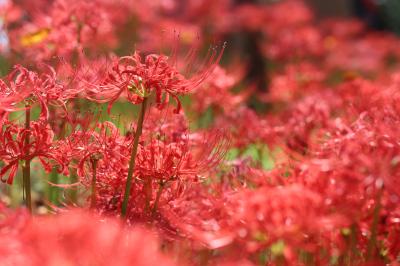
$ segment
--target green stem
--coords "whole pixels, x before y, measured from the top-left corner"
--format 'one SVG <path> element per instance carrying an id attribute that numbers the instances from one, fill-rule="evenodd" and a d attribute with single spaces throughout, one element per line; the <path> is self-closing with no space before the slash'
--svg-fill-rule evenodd
<path id="1" fill-rule="evenodd" d="M 349 262 L 355 261 L 358 256 L 357 241 L 357 225 L 354 223 L 353 223 L 350 228 L 351 228 L 350 237 L 350 247 Z"/>
<path id="2" fill-rule="evenodd" d="M 55 205 L 59 205 L 59 197 L 60 189 L 52 184 L 48 184 L 48 195 L 49 201 Z M 66 131 L 65 127 L 66 123 L 66 119 L 63 119 L 61 124 L 60 127 L 59 135 L 57 137 L 58 140 L 63 140 L 65 137 Z M 59 179 L 59 175 L 57 170 L 55 166 L 53 168 L 50 175 L 50 179 L 53 184 L 58 184 Z M 53 110 L 54 114 L 55 110 Z"/>
<path id="3" fill-rule="evenodd" d="M 156 198 L 153 206 L 152 212 L 152 216 L 154 216 L 157 210 L 160 198 L 165 185 L 165 183 L 164 182 L 160 182 L 160 184 L 159 188 L 157 192 Z"/>
<path id="4" fill-rule="evenodd" d="M 91 205 L 90 203 L 91 208 L 94 208 L 96 205 L 96 183 L 97 165 L 97 160 L 93 160 L 92 163 L 92 173 L 93 171 L 91 186 Z"/>
<path id="5" fill-rule="evenodd" d="M 49 184 L 48 188 L 49 190 L 49 201 L 54 204 L 57 205 L 58 205 L 58 188 L 50 184 Z M 50 175 L 50 180 L 53 184 L 57 184 L 58 182 L 58 173 L 56 168 L 53 168 Z"/>
<path id="6" fill-rule="evenodd" d="M 147 105 L 148 98 L 146 96 L 141 104 L 141 108 L 139 116 L 135 133 L 134 138 L 129 165 L 128 174 L 126 182 L 125 191 L 122 205 L 121 214 L 122 217 L 126 217 L 128 204 L 132 182 L 136 156 L 137 153 L 139 140 L 142 133 L 144 118 Z"/>
<path id="7" fill-rule="evenodd" d="M 31 159 L 26 159 L 22 167 L 23 173 L 23 185 L 25 197 L 25 204 L 29 212 L 32 213 L 32 209 L 31 190 L 31 184 L 30 180 L 31 176 L 30 165 Z M 24 141 L 25 147 L 25 154 L 26 158 L 29 158 L 29 152 L 30 126 L 30 110 L 27 105 L 27 109 L 25 111 L 25 128 L 27 131 L 27 135 L 26 133 Z"/>
<path id="8" fill-rule="evenodd" d="M 77 204 L 78 202 L 78 187 L 73 187 L 75 188 L 71 188 L 69 192 L 69 197 L 72 204 Z M 72 184 L 76 184 L 74 183 L 78 182 L 78 177 L 76 172 L 76 168 L 71 167 L 70 170 L 70 183 Z"/>
<path id="9" fill-rule="evenodd" d="M 366 260 L 369 261 L 369 260 L 374 259 L 373 258 L 375 254 L 377 243 L 377 235 L 379 219 L 379 215 L 381 207 L 381 199 L 383 191 L 383 190 L 384 189 L 380 188 L 376 197 L 376 201 L 375 206 L 373 213 L 373 219 L 371 227 L 371 235 L 368 244 L 367 249 Z"/>
<path id="10" fill-rule="evenodd" d="M 144 182 L 144 188 L 145 200 L 144 215 L 146 215 L 149 211 L 150 207 L 150 203 L 152 196 L 152 187 L 151 178 L 147 178 Z"/>

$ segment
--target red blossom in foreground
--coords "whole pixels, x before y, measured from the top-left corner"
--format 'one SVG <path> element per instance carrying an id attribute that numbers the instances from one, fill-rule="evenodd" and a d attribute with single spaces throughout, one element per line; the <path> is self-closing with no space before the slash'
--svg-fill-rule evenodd
<path id="1" fill-rule="evenodd" d="M 2 208 L 0 212 L 0 253 L 3 265 L 26 265 L 30 266 L 47 265 L 132 265 L 147 266 L 159 264 L 168 266 L 175 264 L 164 255 L 160 253 L 158 242 L 151 233 L 139 228 L 133 229 L 122 225 L 120 221 L 102 217 L 76 210 L 67 211 L 56 216 L 39 217 L 33 218 L 21 213 L 17 215 L 6 211 Z"/>

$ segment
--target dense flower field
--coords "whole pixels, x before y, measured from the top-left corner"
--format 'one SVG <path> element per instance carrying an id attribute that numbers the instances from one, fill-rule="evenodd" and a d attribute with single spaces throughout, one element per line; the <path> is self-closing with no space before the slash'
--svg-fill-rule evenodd
<path id="1" fill-rule="evenodd" d="M 400 39 L 388 32 L 371 30 L 360 21 L 350 18 L 317 20 L 311 9 L 301 0 L 272 1 L 264 4 L 239 4 L 232 0 L 147 1 L 143 0 L 22 0 L 18 1 L 1 1 L 0 68 L 4 76 L 0 79 L 0 194 L 0 266 L 27 265 L 241 265 L 400 265 Z"/>

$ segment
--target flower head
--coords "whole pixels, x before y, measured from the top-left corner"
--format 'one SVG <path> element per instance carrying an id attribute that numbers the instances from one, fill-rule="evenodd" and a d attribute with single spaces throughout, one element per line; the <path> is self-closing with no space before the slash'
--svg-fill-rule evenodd
<path id="1" fill-rule="evenodd" d="M 162 54 L 152 54 L 144 56 L 137 52 L 130 56 L 126 56 L 116 59 L 109 68 L 101 69 L 100 73 L 92 75 L 92 80 L 86 82 L 87 86 L 86 93 L 88 99 L 99 102 L 108 102 L 111 104 L 117 100 L 121 95 L 125 95 L 128 100 L 134 104 L 141 103 L 145 97 L 149 97 L 154 91 L 158 108 L 162 109 L 169 101 L 170 97 L 174 98 L 177 103 L 176 113 L 180 111 L 181 105 L 178 96 L 189 92 L 201 84 L 212 72 L 222 56 L 222 51 L 218 54 L 215 49 L 211 49 L 209 55 L 201 67 L 199 71 L 190 77 L 187 77 L 178 70 L 175 55 L 170 58 Z M 193 63 L 195 53 L 194 49 L 187 55 L 186 70 L 190 69 Z"/>

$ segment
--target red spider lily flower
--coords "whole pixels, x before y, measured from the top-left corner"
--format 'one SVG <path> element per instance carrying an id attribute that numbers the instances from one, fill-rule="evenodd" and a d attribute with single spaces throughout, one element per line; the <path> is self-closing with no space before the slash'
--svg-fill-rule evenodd
<path id="1" fill-rule="evenodd" d="M 397 129 L 400 119 L 397 113 L 389 107 L 378 112 L 375 108 L 367 112 L 362 113 L 357 120 L 346 127 L 339 124 L 336 130 L 329 134 L 330 139 L 321 146 L 316 152 L 321 158 L 327 160 L 323 165 L 320 165 L 322 171 L 330 172 L 331 179 L 338 178 L 335 182 L 337 187 L 342 181 L 341 193 L 351 195 L 352 189 L 355 194 L 355 187 L 359 186 L 359 190 L 366 189 L 364 197 L 368 198 L 376 194 L 376 182 L 383 182 L 385 189 L 392 193 L 400 194 L 398 178 L 400 169 L 397 160 L 398 155 L 400 148 L 398 141 L 399 135 Z M 353 182 L 348 184 L 350 175 Z"/>
<path id="2" fill-rule="evenodd" d="M 369 110 L 360 114 L 354 122 L 354 111 L 351 107 L 348 115 L 336 120 L 323 130 L 321 135 L 310 142 L 308 153 L 299 162 L 292 161 L 292 171 L 286 181 L 302 184 L 312 191 L 317 192 L 324 197 L 324 203 L 326 210 L 330 213 L 347 217 L 348 222 L 354 226 L 351 230 L 360 243 L 359 248 L 363 254 L 368 254 L 368 248 L 371 235 L 376 234 L 377 239 L 385 239 L 386 235 L 396 233 L 398 229 L 396 224 L 398 204 L 399 194 L 399 171 L 398 156 L 399 152 L 398 133 L 399 116 L 395 108 L 396 103 L 387 101 L 385 108 L 381 107 L 379 99 L 374 107 L 372 102 Z M 345 243 L 341 243 L 340 238 L 332 239 L 343 253 L 349 246 Z M 387 244 L 396 249 L 396 240 Z M 376 221 L 374 227 L 372 221 Z"/>
<path id="3" fill-rule="evenodd" d="M 184 140 L 180 142 L 166 143 L 161 140 L 152 140 L 144 147 L 142 146 L 137 157 L 138 165 L 136 169 L 138 178 L 143 179 L 149 179 L 147 178 L 158 180 L 161 182 L 167 182 L 183 176 L 186 174 L 193 174 L 193 171 L 185 171 L 185 165 L 187 165 L 190 155 L 188 149 L 188 142 Z"/>
<path id="4" fill-rule="evenodd" d="M 164 182 L 172 179 L 183 180 L 185 176 L 196 176 L 212 169 L 221 161 L 224 156 L 229 144 L 228 136 L 221 131 L 215 131 L 190 133 L 187 120 L 184 114 L 171 115 L 171 109 L 160 111 L 156 109 L 149 112 L 143 132 L 144 134 L 138 155 L 137 176 L 149 177 Z"/>
<path id="5" fill-rule="evenodd" d="M 310 7 L 308 7 L 304 1 L 290 0 L 271 5 L 267 10 L 265 16 L 269 23 L 264 23 L 264 27 L 263 31 L 270 41 L 264 43 L 264 52 L 267 57 L 280 60 L 286 60 L 292 58 L 299 58 L 313 56 L 322 56 L 324 51 L 321 31 L 313 23 L 314 17 Z M 287 18 L 288 11 L 291 15 L 290 18 Z"/>
<path id="6" fill-rule="evenodd" d="M 170 58 L 164 55 L 152 54 L 142 57 L 139 52 L 135 52 L 134 55 L 122 57 L 116 60 L 106 71 L 104 79 L 95 81 L 87 81 L 86 95 L 88 99 L 99 102 L 109 102 L 110 106 L 124 93 L 131 103 L 136 104 L 141 103 L 144 98 L 155 92 L 157 105 L 161 110 L 168 102 L 170 96 L 176 100 L 177 104 L 176 112 L 178 113 L 181 107 L 178 95 L 185 94 L 189 92 L 201 84 L 212 72 L 222 55 L 222 50 L 219 54 L 212 48 L 209 55 L 200 69 L 196 74 L 189 78 L 180 73 L 174 64 L 176 61 L 175 55 Z M 190 68 L 193 63 L 195 53 L 195 49 L 189 52 L 187 58 L 186 67 Z M 102 74 L 95 75 L 95 79 L 102 78 Z"/>
<path id="7" fill-rule="evenodd" d="M 17 108 L 17 104 L 21 102 L 29 96 L 32 92 L 33 80 L 29 78 L 29 71 L 21 66 L 17 65 L 4 79 L 0 79 L 0 91 L 1 95 L 0 100 L 0 109 L 8 112 L 13 111 Z"/>
<path id="8" fill-rule="evenodd" d="M 187 188 L 180 198 L 176 198 L 170 202 L 170 209 L 167 211 L 163 211 L 163 215 L 167 218 L 174 227 L 178 228 L 182 235 L 191 240 L 195 247 L 204 246 L 213 249 L 224 247 L 230 244 L 234 241 L 235 235 L 230 226 L 230 217 L 226 205 L 229 200 L 232 196 L 233 192 L 220 195 L 215 195 L 209 191 L 209 188 L 198 182 Z"/>
<path id="9" fill-rule="evenodd" d="M 224 134 L 210 133 L 189 134 L 186 120 L 183 114 L 171 115 L 172 108 L 168 108 L 161 111 L 155 108 L 150 110 L 146 118 L 143 134 L 140 141 L 136 160 L 137 164 L 134 171 L 135 181 L 131 190 L 129 202 L 131 202 L 127 217 L 130 222 L 136 222 L 146 220 L 159 223 L 161 228 L 169 232 L 175 231 L 167 225 L 162 213 L 164 209 L 168 207 L 168 203 L 177 199 L 190 184 L 199 180 L 202 175 L 209 171 L 213 171 L 222 159 L 227 149 L 228 142 L 224 138 Z M 91 141 L 84 145 L 81 153 L 77 152 L 76 160 L 80 162 L 78 166 L 79 175 L 86 180 L 90 178 L 93 173 L 90 160 L 93 155 L 102 155 L 97 164 L 97 198 L 96 209 L 105 213 L 117 213 L 121 206 L 123 187 L 127 170 L 127 160 L 129 156 L 128 143 L 132 141 L 130 133 L 124 137 L 116 130 L 103 126 L 110 133 L 106 134 L 101 133 L 90 137 Z M 90 187 L 90 182 L 84 181 L 83 183 L 86 187 Z M 80 143 L 73 147 L 83 147 Z"/>
<path id="10" fill-rule="evenodd" d="M 80 178 L 80 183 L 89 188 L 93 185 L 93 189 L 98 191 L 93 197 L 99 198 L 99 206 L 109 201 L 109 192 L 113 194 L 120 192 L 120 188 L 113 191 L 108 190 L 111 188 L 115 189 L 119 187 L 123 181 L 122 176 L 126 176 L 129 154 L 129 139 L 121 135 L 115 125 L 110 122 L 98 123 L 95 129 L 86 128 L 75 129 L 71 134 L 62 140 L 56 143 L 58 156 L 69 166 L 77 169 L 77 174 Z M 103 197 L 104 201 L 100 202 Z"/>
<path id="11" fill-rule="evenodd" d="M 13 71 L 2 80 L 0 80 L 0 94 L 1 92 L 0 108 L 8 112 L 19 110 L 26 108 L 31 108 L 34 103 L 39 103 L 41 108 L 40 120 L 48 120 L 48 105 L 53 104 L 51 105 L 61 106 L 66 109 L 65 104 L 67 100 L 74 97 L 80 91 L 68 86 L 68 83 L 58 79 L 55 70 L 51 67 L 47 65 L 40 65 L 44 68 L 42 72 L 38 73 L 29 70 L 19 65 L 15 65 Z"/>
<path id="12" fill-rule="evenodd" d="M 389 106 L 395 110 L 399 110 L 399 104 L 400 94 L 398 90 L 399 81 L 400 81 L 398 73 L 395 73 L 387 79 L 380 81 L 382 82 L 371 81 L 358 77 L 343 83 L 338 86 L 338 91 L 344 102 L 352 107 L 353 116 L 354 120 L 357 119 L 358 115 L 373 108 L 384 108 Z"/>
<path id="13" fill-rule="evenodd" d="M 155 184 L 170 185 L 177 182 L 177 187 L 183 184 L 192 182 L 198 180 L 201 174 L 215 170 L 215 168 L 220 162 L 224 156 L 227 149 L 228 142 L 222 138 L 226 136 L 214 134 L 199 134 L 195 136 L 193 134 L 184 138 L 175 140 L 170 142 L 164 139 L 161 134 L 161 139 L 152 139 L 140 148 L 137 159 L 138 164 L 135 170 L 135 174 L 139 180 L 150 181 Z M 196 139 L 201 138 L 202 140 Z"/>
<path id="14" fill-rule="evenodd" d="M 193 187 L 182 197 L 173 202 L 173 210 L 168 213 L 168 217 L 174 225 L 178 227 L 188 238 L 193 240 L 195 246 L 204 245 L 211 249 L 219 249 L 224 255 L 225 259 L 234 258 L 238 260 L 251 257 L 259 252 L 268 248 L 278 256 L 283 256 L 286 261 L 296 261 L 298 248 L 316 254 L 323 243 L 329 244 L 329 236 L 340 233 L 340 229 L 348 225 L 348 221 L 344 216 L 330 215 L 324 207 L 322 195 L 303 186 L 293 184 L 283 187 L 265 187 L 254 190 L 247 189 L 239 191 L 231 191 L 219 196 L 206 192 L 206 188 L 199 186 Z"/>
<path id="15" fill-rule="evenodd" d="M 142 158 L 147 161 L 153 161 L 152 166 L 158 168 L 164 163 L 157 163 L 158 159 L 164 160 L 170 156 L 155 156 L 159 152 L 169 154 L 171 157 L 167 160 L 174 158 L 173 169 L 177 170 L 177 176 L 184 175 L 199 175 L 213 170 L 222 160 L 230 144 L 230 137 L 224 130 L 212 130 L 201 132 L 202 131 L 190 133 L 186 117 L 182 114 L 172 116 L 167 112 L 155 110 L 149 114 L 147 121 L 149 123 L 144 129 L 145 138 L 143 144 L 144 150 L 155 152 L 151 157 L 145 156 Z M 170 168 L 165 165 L 162 167 L 166 169 Z"/>
<path id="16" fill-rule="evenodd" d="M 193 101 L 193 109 L 201 113 L 205 112 L 209 107 L 217 110 L 222 109 L 223 112 L 227 113 L 232 111 L 245 101 L 252 91 L 249 89 L 239 94 L 235 94 L 231 92 L 231 89 L 238 83 L 241 78 L 241 74 L 237 75 L 233 74 L 228 74 L 226 70 L 218 66 L 214 70 L 207 81 L 202 85 L 198 87 L 193 92 L 193 97 L 196 101 Z"/>
<path id="17" fill-rule="evenodd" d="M 219 117 L 215 123 L 215 128 L 225 128 L 229 130 L 229 134 L 232 142 L 232 146 L 240 148 L 244 148 L 250 144 L 259 142 L 267 135 L 269 134 L 270 128 L 266 120 L 262 118 L 254 111 L 244 106 L 242 106 L 237 109 L 233 111 L 228 113 L 224 116 Z M 252 125 L 252 127 L 249 131 L 249 125 Z"/>
<path id="18" fill-rule="evenodd" d="M 281 125 L 275 126 L 275 133 L 281 136 L 286 143 L 287 148 L 293 151 L 299 152 L 301 154 L 305 154 L 315 138 L 315 134 L 322 128 L 328 128 L 330 124 L 330 119 L 333 115 L 334 111 L 343 106 L 342 99 L 335 94 L 329 91 L 312 94 L 298 101 L 291 104 L 288 111 L 281 114 L 280 121 Z"/>
<path id="19" fill-rule="evenodd" d="M 66 165 L 72 168 L 76 168 L 78 177 L 80 177 L 79 183 L 90 189 L 96 190 L 94 197 L 97 198 L 97 205 L 91 207 L 95 207 L 102 211 L 110 211 L 110 208 L 117 208 L 121 193 L 122 185 L 124 181 L 123 177 L 126 176 L 129 154 L 129 143 L 132 141 L 127 137 L 122 135 L 115 125 L 111 122 L 98 123 L 92 128 L 92 123 L 99 118 L 89 115 L 83 121 L 67 119 L 73 126 L 72 133 L 56 143 L 58 157 L 62 158 Z M 111 207 L 109 201 L 113 201 L 113 205 Z"/>
<path id="20" fill-rule="evenodd" d="M 16 249 L 20 247 L 17 239 L 20 233 L 31 218 L 27 210 L 25 209 L 12 210 L 0 201 L 0 233 L 1 237 L 0 244 L 0 253 L 2 257 L 2 263 L 5 265 L 13 265 L 24 264 L 26 261 L 18 250 Z"/>
<path id="21" fill-rule="evenodd" d="M 273 35 L 269 35 L 273 43 L 266 42 L 263 48 L 265 55 L 270 58 L 281 60 L 288 60 L 291 58 L 302 57 L 306 57 L 310 56 L 319 57 L 323 55 L 324 49 L 322 39 L 322 35 L 318 28 L 314 26 L 310 25 L 305 25 L 297 27 L 291 28 L 286 28 L 282 30 L 277 29 L 278 31 Z M 267 32 L 268 35 L 268 29 Z"/>
<path id="22" fill-rule="evenodd" d="M 149 266 L 159 263 L 168 266 L 175 264 L 159 251 L 159 245 L 152 233 L 140 228 L 133 229 L 127 228 L 118 221 L 108 218 L 107 219 L 77 210 L 72 210 L 55 216 L 29 218 L 22 221 L 24 227 L 19 227 L 15 224 L 6 226 L 0 225 L 1 247 L 2 263 L 10 263 L 6 265 L 16 265 L 21 263 L 25 265 L 35 266 L 42 265 L 98 265 L 102 266 L 109 265 L 130 265 Z M 11 220 L 12 216 L 8 214 L 7 220 Z M 49 253 L 49 246 L 52 247 Z"/>
<path id="23" fill-rule="evenodd" d="M 330 18 L 322 23 L 322 27 L 324 31 L 328 36 L 326 37 L 324 42 L 327 48 L 331 47 L 335 45 L 338 37 L 340 40 L 344 40 L 344 39 L 357 37 L 357 35 L 362 34 L 366 31 L 366 26 L 360 20 L 356 19 L 344 19 Z"/>
<path id="24" fill-rule="evenodd" d="M 311 64 L 307 63 L 300 64 L 292 65 L 287 65 L 284 70 L 283 74 L 274 75 L 272 78 L 266 101 L 282 101 L 287 102 L 295 100 L 305 95 L 308 95 L 319 90 L 325 87 L 323 83 L 325 79 L 327 74 L 322 70 Z"/>
<path id="25" fill-rule="evenodd" d="M 2 125 L 2 130 L 0 134 L 0 158 L 5 163 L 0 172 L 1 180 L 10 184 L 12 184 L 20 161 L 26 160 L 30 160 L 37 157 L 47 171 L 51 171 L 53 163 L 56 162 L 59 167 L 59 171 L 62 172 L 64 168 L 64 162 L 60 160 L 56 154 L 53 145 L 53 139 L 54 135 L 48 124 L 41 122 L 31 122 L 29 129 L 21 128 L 12 123 L 9 122 Z M 28 144 L 25 141 L 25 137 L 28 133 L 30 140 Z M 49 162 L 46 160 L 52 160 L 53 162 Z M 5 175 L 9 172 L 8 176 Z"/>
<path id="26" fill-rule="evenodd" d="M 292 26 L 301 25 L 309 23 L 313 21 L 314 17 L 312 10 L 304 1 L 293 0 L 284 1 L 270 6 L 268 15 L 271 16 L 271 20 L 275 22 L 270 24 L 265 24 L 266 27 L 269 27 L 275 31 L 279 31 L 279 28 L 286 28 Z M 290 18 L 285 19 L 284 12 L 288 12 L 291 14 Z"/>
<path id="27" fill-rule="evenodd" d="M 387 68 L 387 63 L 385 58 L 392 56 L 398 57 L 398 53 L 397 48 L 399 44 L 399 40 L 394 36 L 388 33 L 366 33 L 362 39 L 358 37 L 354 38 L 335 39 L 334 44 L 328 46 L 328 50 L 325 56 L 326 65 L 328 69 L 338 69 L 358 71 L 369 73 L 377 73 Z"/>
<path id="28" fill-rule="evenodd" d="M 115 47 L 117 43 L 116 34 L 116 28 L 125 22 L 127 17 L 129 17 L 129 9 L 124 8 L 125 4 L 122 0 L 116 4 L 106 0 L 99 0 L 88 2 L 76 0 L 72 1 L 59 0 L 37 4 L 30 4 L 25 1 L 16 5 L 26 10 L 27 16 L 21 17 L 16 26 L 11 23 L 8 30 L 10 38 L 11 47 L 18 52 L 24 54 L 28 60 L 48 60 L 55 56 L 59 56 L 71 58 L 73 54 L 85 48 L 89 48 L 94 51 L 105 47 L 110 48 Z"/>
<path id="29" fill-rule="evenodd" d="M 238 200 L 232 200 L 232 204 L 237 206 L 232 209 L 233 218 L 237 221 L 239 241 L 245 240 L 249 250 L 255 250 L 269 245 L 277 241 L 282 240 L 288 245 L 299 246 L 303 246 L 302 242 L 317 236 L 324 231 L 339 229 L 347 223 L 345 218 L 338 219 L 334 217 L 332 223 L 328 223 L 329 216 L 324 209 L 321 195 L 301 186 L 295 185 L 288 185 L 284 187 L 261 188 L 255 191 L 243 191 L 238 196 Z"/>
<path id="30" fill-rule="evenodd" d="M 109 166 L 116 164 L 120 164 L 120 168 L 124 169 L 127 164 L 129 151 L 128 150 L 128 142 L 125 138 L 121 136 L 119 131 L 113 123 L 109 122 L 105 122 L 98 125 L 99 132 L 94 131 L 82 132 L 83 133 L 81 137 L 79 137 L 79 133 L 75 133 L 71 139 L 74 142 L 73 147 L 76 151 L 73 157 L 78 161 L 77 167 L 79 176 L 84 177 L 86 176 L 85 169 L 85 164 L 89 161 L 97 160 L 101 164 L 106 164 Z"/>

